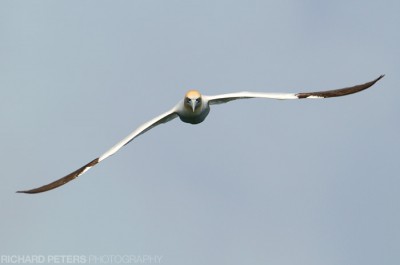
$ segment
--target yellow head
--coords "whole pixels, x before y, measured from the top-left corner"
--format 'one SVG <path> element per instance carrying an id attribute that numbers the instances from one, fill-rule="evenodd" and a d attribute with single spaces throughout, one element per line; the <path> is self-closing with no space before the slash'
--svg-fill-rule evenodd
<path id="1" fill-rule="evenodd" d="M 200 92 L 196 90 L 189 90 L 185 95 L 184 102 L 184 106 L 190 109 L 194 112 L 199 108 L 200 108 L 202 104 L 202 100 Z"/>

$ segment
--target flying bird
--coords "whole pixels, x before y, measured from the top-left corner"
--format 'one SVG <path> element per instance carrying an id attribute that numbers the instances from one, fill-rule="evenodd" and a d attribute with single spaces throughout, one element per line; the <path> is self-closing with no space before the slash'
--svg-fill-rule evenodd
<path id="1" fill-rule="evenodd" d="M 260 98 L 277 99 L 281 100 L 290 99 L 317 99 L 343 96 L 359 92 L 372 86 L 379 80 L 385 76 L 383 74 L 374 80 L 366 83 L 344 88 L 332 90 L 316 92 L 294 93 L 274 93 L 252 92 L 241 92 L 224 94 L 211 96 L 203 95 L 198 90 L 191 90 L 186 93 L 183 99 L 178 102 L 172 109 L 148 121 L 140 126 L 127 136 L 103 154 L 71 173 L 55 181 L 43 186 L 29 190 L 17 191 L 19 193 L 35 194 L 51 190 L 61 186 L 80 176 L 96 165 L 114 154 L 123 147 L 140 135 L 159 125 L 170 121 L 178 117 L 185 123 L 196 124 L 203 122 L 210 112 L 210 106 L 224 103 L 239 99 Z"/>

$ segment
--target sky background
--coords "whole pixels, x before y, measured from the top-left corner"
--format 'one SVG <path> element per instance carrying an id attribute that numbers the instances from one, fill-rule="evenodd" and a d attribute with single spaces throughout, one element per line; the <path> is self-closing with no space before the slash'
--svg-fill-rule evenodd
<path id="1" fill-rule="evenodd" d="M 333 264 L 400 264 L 400 141 L 399 106 L 400 60 L 400 1 L 321 1 L 317 0 L 249 1 L 89 1 L 0 1 L 0 144 L 1 148 L 0 223 L 0 255 L 160 255 L 162 264 Z M 76 180 L 56 190 L 36 195 L 15 194 L 16 190 L 34 188 L 58 179 L 99 156 L 141 124 L 174 106 L 190 88 L 210 95 L 237 91 L 300 92 L 339 88 L 369 81 L 381 74 L 387 76 L 370 89 L 351 96 L 324 100 L 243 100 L 213 107 L 205 122 L 195 126 L 175 120 L 151 130 Z"/>

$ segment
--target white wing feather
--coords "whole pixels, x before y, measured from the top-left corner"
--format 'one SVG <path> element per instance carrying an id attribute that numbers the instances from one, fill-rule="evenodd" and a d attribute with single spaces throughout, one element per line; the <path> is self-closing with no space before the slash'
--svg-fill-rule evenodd
<path id="1" fill-rule="evenodd" d="M 225 103 L 230 101 L 239 99 L 258 98 L 279 99 L 281 100 L 286 99 L 298 99 L 295 94 L 287 93 L 268 93 L 256 92 L 252 92 L 242 91 L 244 92 L 240 92 L 224 94 L 211 96 L 207 96 L 203 95 L 203 98 L 208 101 L 210 105 L 219 104 Z"/>
<path id="2" fill-rule="evenodd" d="M 171 110 L 158 116 L 143 124 L 122 140 L 111 148 L 109 150 L 99 157 L 99 162 L 100 162 L 105 159 L 114 154 L 120 149 L 127 144 L 140 135 L 144 133 L 158 125 L 165 123 L 177 117 L 177 115 L 174 108 Z"/>

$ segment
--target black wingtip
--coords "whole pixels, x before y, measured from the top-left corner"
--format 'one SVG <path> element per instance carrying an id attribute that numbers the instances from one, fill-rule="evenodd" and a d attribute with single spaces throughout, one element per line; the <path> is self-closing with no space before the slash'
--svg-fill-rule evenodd
<path id="1" fill-rule="evenodd" d="M 30 194 L 35 194 L 40 192 L 35 191 L 38 189 L 31 189 L 33 190 L 28 190 L 16 191 L 15 193 Z"/>
<path id="2" fill-rule="evenodd" d="M 385 74 L 380 75 L 378 78 L 377 78 L 369 83 L 372 84 L 370 86 L 374 85 L 374 84 L 384 77 L 385 77 Z"/>
<path id="3" fill-rule="evenodd" d="M 83 166 L 77 170 L 71 173 L 66 176 L 48 184 L 40 187 L 29 190 L 19 191 L 15 192 L 18 193 L 33 194 L 45 192 L 59 187 L 71 181 L 79 176 L 92 167 L 99 163 L 99 158 L 96 158 L 87 164 Z"/>
<path id="4" fill-rule="evenodd" d="M 14 193 L 18 193 L 29 194 L 36 194 L 32 192 L 29 192 L 29 190 L 25 191 L 17 191 Z"/>

